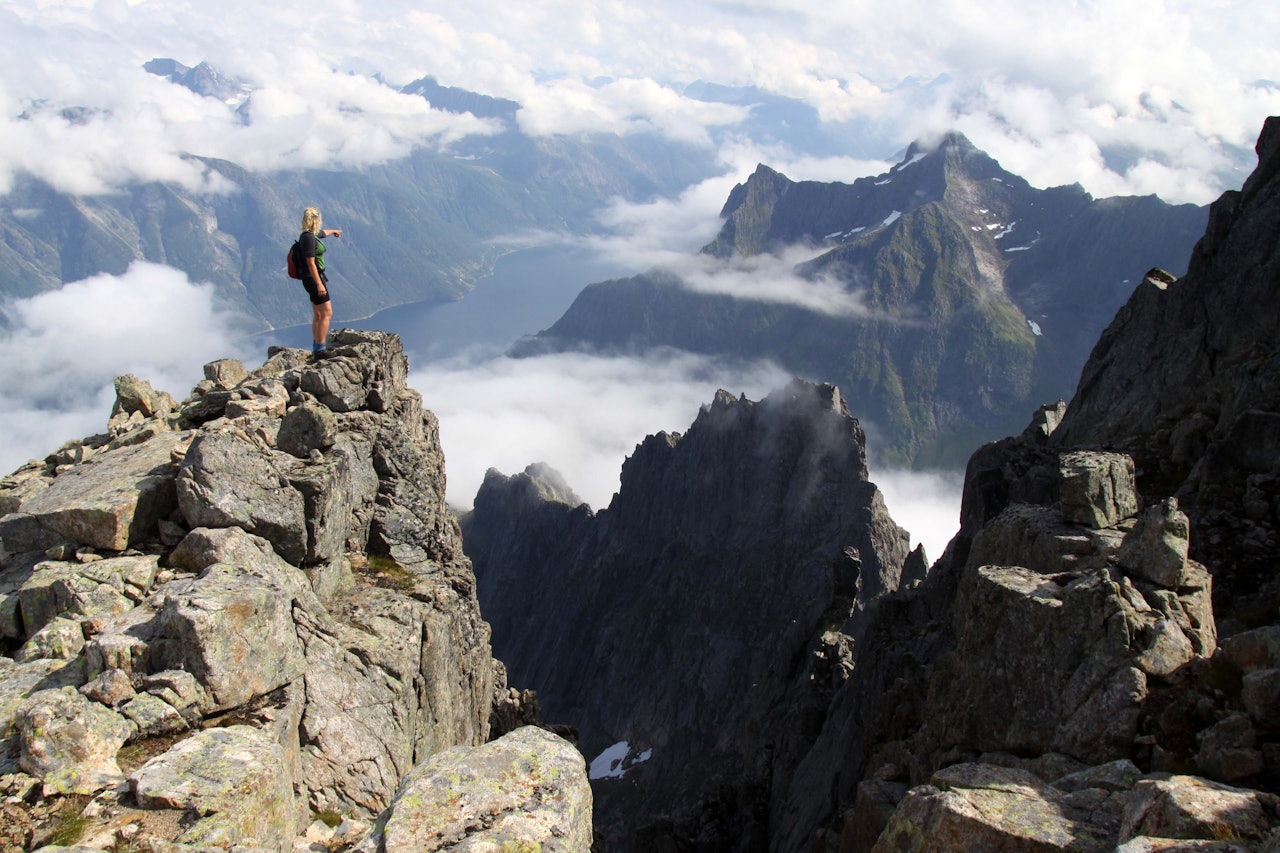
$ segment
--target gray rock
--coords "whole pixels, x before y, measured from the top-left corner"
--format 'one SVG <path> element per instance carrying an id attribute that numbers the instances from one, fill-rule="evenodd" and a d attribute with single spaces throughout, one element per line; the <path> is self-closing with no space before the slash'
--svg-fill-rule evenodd
<path id="1" fill-rule="evenodd" d="M 229 432 L 204 432 L 192 442 L 177 476 L 178 503 L 189 527 L 238 527 L 265 537 L 286 560 L 296 566 L 306 557 L 307 539 L 303 496 L 288 484 L 288 456 L 267 451 Z"/>
<path id="2" fill-rule="evenodd" d="M 293 621 L 294 604 L 320 609 L 303 574 L 266 549 L 265 542 L 235 528 L 220 536 L 225 554 L 244 557 L 238 564 L 212 563 L 199 578 L 172 580 L 136 609 L 107 621 L 87 645 L 87 658 L 94 673 L 116 667 L 135 677 L 179 668 L 192 674 L 207 694 L 200 709 L 205 713 L 232 708 L 295 680 L 303 669 L 302 649 Z"/>
<path id="3" fill-rule="evenodd" d="M 332 446 L 337 438 L 338 428 L 337 419 L 332 411 L 325 406 L 311 402 L 305 402 L 288 410 L 283 417 L 277 439 L 277 446 L 282 450 L 302 459 L 308 458 L 312 450 L 326 450 Z"/>
<path id="4" fill-rule="evenodd" d="M 1141 836 L 1129 840 L 1115 848 L 1115 853 L 1253 853 L 1250 847 L 1229 841 L 1189 840 Z"/>
<path id="5" fill-rule="evenodd" d="M 31 695 L 18 709 L 15 722 L 21 746 L 19 764 L 24 771 L 41 779 L 45 792 L 90 794 L 123 781 L 124 776 L 115 760 L 116 753 L 134 731 L 128 722 L 117 713 L 83 696 L 73 687 L 68 686 L 53 690 L 42 690 Z"/>
<path id="6" fill-rule="evenodd" d="M 1111 527 L 1137 513 L 1134 460 L 1124 454 L 1083 451 L 1073 451 L 1060 456 L 1060 476 L 1061 506 L 1063 517 L 1071 522 L 1095 528 Z"/>
<path id="7" fill-rule="evenodd" d="M 455 745 L 477 745 L 486 741 L 493 691 L 491 655 L 487 643 L 487 630 L 472 599 L 462 598 L 445 583 L 423 580 L 411 600 L 395 591 L 377 588 L 358 590 L 344 602 L 352 616 L 352 625 L 326 619 L 314 612 L 299 613 L 299 630 L 306 648 L 305 682 L 307 701 L 301 724 L 302 739 L 308 745 L 302 756 L 304 775 L 314 807 L 375 815 L 389 804 L 398 784 L 417 759 Z"/>
<path id="8" fill-rule="evenodd" d="M 1230 831 L 1243 842 L 1257 842 L 1264 838 L 1269 828 L 1269 823 L 1260 792 L 1234 788 L 1195 777 L 1175 775 L 1166 777 L 1145 779 L 1136 786 L 1125 809 L 1120 832 L 1121 843 L 1139 836 L 1212 839 L 1220 837 L 1219 833 Z"/>
<path id="9" fill-rule="evenodd" d="M 129 778 L 140 807 L 148 809 L 188 810 L 201 817 L 177 839 L 182 843 L 226 847 L 232 842 L 277 850 L 286 850 L 301 827 L 293 793 L 294 783 L 279 745 L 266 732 L 247 726 L 239 725 L 200 731 L 140 767 Z"/>
<path id="10" fill-rule="evenodd" d="M 284 383 L 274 379 L 268 379 L 253 383 L 246 383 L 239 388 L 227 402 L 224 414 L 229 420 L 257 418 L 278 419 L 284 415 L 289 403 L 290 395 Z"/>
<path id="11" fill-rule="evenodd" d="M 1280 669 L 1266 669 L 1246 673 L 1243 678 L 1242 700 L 1249 715 L 1257 724 L 1270 728 L 1280 727 Z"/>
<path id="12" fill-rule="evenodd" d="M 209 705 L 201 710 L 207 713 L 233 708 L 297 679 L 305 671 L 302 650 L 293 622 L 292 595 L 306 579 L 297 572 L 297 579 L 287 580 L 284 571 L 258 573 L 239 566 L 215 563 L 197 580 L 173 582 L 163 589 L 163 606 L 156 618 L 162 635 L 178 658 L 182 668 L 194 674 L 209 695 Z"/>
<path id="13" fill-rule="evenodd" d="M 116 615 L 127 611 L 149 591 L 159 570 L 157 556 L 114 557 L 87 563 L 48 560 L 38 563 L 14 594 L 22 624 L 28 632 L 36 632 L 56 617 L 66 614 L 88 618 Z"/>
<path id="14" fill-rule="evenodd" d="M 137 695 L 120 705 L 117 711 L 135 725 L 138 739 L 186 732 L 189 728 L 188 723 L 176 709 L 162 699 L 148 693 Z"/>
<path id="15" fill-rule="evenodd" d="M 132 374 L 126 374 L 115 379 L 116 400 L 111 415 L 112 419 L 122 413 L 126 415 L 138 413 L 147 418 L 167 415 L 174 408 L 175 403 L 171 396 L 165 392 L 155 390 L 148 381 L 140 379 Z"/>
<path id="16" fill-rule="evenodd" d="M 845 815 L 840 847 L 841 853 L 864 853 L 871 850 L 891 819 L 895 809 L 908 793 L 908 786 L 902 783 L 871 779 L 859 783 L 853 808 Z"/>
<path id="17" fill-rule="evenodd" d="M 1221 645 L 1221 654 L 1229 662 L 1247 673 L 1261 670 L 1280 669 L 1280 625 L 1269 625 L 1238 633 L 1224 639 Z"/>
<path id="18" fill-rule="evenodd" d="M 1172 498 L 1150 507 L 1139 516 L 1138 523 L 1126 536 L 1117 556 L 1119 564 L 1129 573 L 1167 588 L 1176 589 L 1182 584 L 1186 572 L 1190 530 L 1190 524 L 1186 514 L 1179 510 L 1177 500 Z"/>
<path id="19" fill-rule="evenodd" d="M 29 697 L 39 691 L 59 688 L 65 686 L 78 687 L 86 681 L 84 663 L 82 659 L 67 661 L 56 659 L 40 659 L 23 663 L 12 664 L 5 658 L 0 658 L 0 774 L 16 771 L 21 746 L 17 736 L 16 722 L 19 710 Z"/>
<path id="20" fill-rule="evenodd" d="M 77 657 L 85 646 L 84 632 L 80 621 L 63 617 L 58 617 L 48 623 L 31 637 L 15 655 L 17 661 L 26 661 L 41 658 L 71 659 Z"/>
<path id="21" fill-rule="evenodd" d="M 187 440 L 185 434 L 165 432 L 142 444 L 99 453 L 90 460 L 59 475 L 45 489 L 23 501 L 20 511 L 50 536 L 106 550 L 121 551 L 156 535 L 156 523 L 176 508 L 172 453 Z M 11 539 L 13 525 L 5 518 L 0 523 L 0 534 L 10 551 L 28 549 L 19 547 Z"/>
<path id="22" fill-rule="evenodd" d="M 182 670 L 167 670 L 144 676 L 142 680 L 142 689 L 159 698 L 175 709 L 186 718 L 198 717 L 199 709 L 207 706 L 207 692 L 192 673 Z"/>
<path id="23" fill-rule="evenodd" d="M 345 452 L 340 450 L 331 453 L 319 463 L 299 467 L 290 474 L 289 484 L 303 497 L 307 539 L 306 564 L 311 565 L 329 563 L 341 557 L 355 516 L 351 461 Z"/>
<path id="24" fill-rule="evenodd" d="M 1083 529 L 1078 525 L 1066 523 L 1057 508 L 1015 503 L 1007 507 L 985 525 L 974 538 L 968 562 L 972 564 L 1003 565 L 1017 565 L 1045 575 L 1101 568 L 1107 564 L 1107 558 L 1116 552 L 1120 539 L 1111 530 Z"/>
<path id="25" fill-rule="evenodd" d="M 1227 717 L 1197 735 L 1199 748 L 1195 758 L 1198 771 L 1208 778 L 1223 782 L 1232 782 L 1258 774 L 1263 770 L 1264 764 L 1262 752 L 1256 748 L 1257 738 L 1253 724 L 1246 715 L 1237 713 Z"/>
<path id="26" fill-rule="evenodd" d="M 935 715 L 930 726 L 938 743 L 963 743 L 979 750 L 1035 754 L 1057 751 L 1094 764 L 1128 756 L 1147 689 L 1145 674 L 1137 668 L 1119 588 L 1104 572 L 1048 577 L 1021 568 L 986 566 L 965 571 L 955 605 L 956 650 L 937 680 L 929 702 L 948 713 Z"/>
<path id="27" fill-rule="evenodd" d="M 80 692 L 88 698 L 101 703 L 109 707 L 114 708 L 136 695 L 136 691 L 128 674 L 118 669 L 109 669 L 100 673 L 91 681 L 80 688 Z"/>
<path id="28" fill-rule="evenodd" d="M 240 359 L 224 358 L 205 364 L 203 370 L 204 377 L 219 388 L 228 389 L 233 388 L 246 378 L 248 373 Z"/>
<path id="29" fill-rule="evenodd" d="M 1103 820 L 1093 821 L 1090 814 L 1067 806 L 1061 794 L 1029 773 L 988 765 L 960 764 L 938 772 L 932 784 L 912 789 L 894 812 L 873 850 L 879 853 L 894 851 L 915 851 L 937 853 L 960 853 L 970 851 L 1105 851 L 1114 845 L 1114 826 Z"/>
<path id="30" fill-rule="evenodd" d="M 1054 781 L 1053 786 L 1064 793 L 1068 793 L 1088 789 L 1101 789 L 1109 791 L 1130 791 L 1142 777 L 1142 772 L 1131 760 L 1125 758 L 1071 773 Z"/>
<path id="31" fill-rule="evenodd" d="M 450 749 L 435 756 L 406 776 L 393 802 L 383 832 L 386 853 L 477 850 L 482 849 L 540 850 L 546 853 L 582 853 L 590 848 L 592 837 L 592 796 L 582 756 L 566 741 L 541 729 L 527 726 L 481 747 Z"/>

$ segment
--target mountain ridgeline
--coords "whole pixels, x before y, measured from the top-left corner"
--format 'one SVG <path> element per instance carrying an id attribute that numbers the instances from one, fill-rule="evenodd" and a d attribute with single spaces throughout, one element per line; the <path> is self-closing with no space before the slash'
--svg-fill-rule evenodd
<path id="1" fill-rule="evenodd" d="M 797 375 L 838 385 L 879 442 L 876 452 L 888 460 L 919 465 L 960 464 L 975 445 L 1012 430 L 1043 400 L 1068 397 L 1092 344 L 1148 268 L 1156 265 L 1180 273 L 1207 218 L 1204 207 L 1167 204 L 1154 197 L 1094 199 L 1078 186 L 1036 190 L 956 133 L 930 147 L 913 143 L 900 163 L 884 175 L 845 183 L 794 182 L 764 165 L 730 194 L 722 212 L 724 227 L 703 252 L 731 271 L 760 256 L 805 245 L 812 257 L 795 269 L 804 280 L 835 282 L 848 299 L 840 310 L 814 308 L 782 295 L 765 301 L 746 292 L 698 292 L 679 269 L 655 269 L 635 277 L 590 285 L 552 328 L 516 344 L 515 355 L 572 349 L 631 350 L 668 346 L 700 353 L 773 359 Z"/>
<path id="2" fill-rule="evenodd" d="M 367 316 L 390 306 L 421 301 L 450 301 L 464 296 L 492 267 L 503 239 L 534 230 L 579 233 L 599 227 L 593 214 L 613 198 L 642 199 L 676 192 L 713 171 L 710 151 L 650 135 L 526 136 L 513 121 L 518 104 L 446 87 L 426 78 L 404 88 L 448 112 L 471 112 L 500 121 L 500 133 L 467 138 L 446 148 L 422 147 L 401 159 L 355 171 L 301 168 L 271 173 L 256 172 L 225 160 L 197 157 L 209 174 L 207 191 L 188 190 L 170 182 L 134 183 L 113 194 L 70 195 L 31 175 L 19 175 L 10 191 L 0 199 L 0 293 L 11 298 L 29 297 L 98 274 L 123 274 L 134 261 L 146 260 L 182 270 L 194 281 L 214 284 L 218 308 L 242 318 L 246 327 L 257 329 L 297 324 L 306 318 L 305 303 L 284 269 L 284 251 L 298 233 L 302 208 L 318 204 L 328 224 L 345 229 L 332 269 L 339 320 Z M 242 86 L 203 63 L 191 69 L 171 60 L 152 60 L 146 69 L 202 96 L 232 101 L 240 121 L 253 123 L 254 99 Z"/>

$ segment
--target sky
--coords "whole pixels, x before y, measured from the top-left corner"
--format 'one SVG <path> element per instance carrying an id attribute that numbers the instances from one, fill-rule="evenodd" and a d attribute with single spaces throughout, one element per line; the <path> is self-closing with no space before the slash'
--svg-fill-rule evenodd
<path id="1" fill-rule="evenodd" d="M 440 145 L 494 128 L 472 117 L 443 114 L 394 89 L 422 77 L 521 102 L 520 124 L 527 133 L 653 132 L 708 145 L 742 116 L 742 108 L 690 100 L 681 87 L 696 80 L 760 88 L 810 103 L 828 123 L 859 122 L 893 152 L 920 136 L 956 129 L 1038 187 L 1078 181 L 1096 195 L 1159 193 L 1168 200 L 1205 203 L 1243 179 L 1241 152 L 1249 152 L 1265 116 L 1280 111 L 1280 93 L 1267 80 L 1280 65 L 1280 6 L 1261 0 L 1086 0 L 1029 4 L 1015 0 L 851 0 L 830 5 L 784 0 L 700 3 L 620 0 L 441 3 L 416 0 L 331 0 L 277 4 L 230 0 L 214 4 L 155 0 L 9 0 L 0 7 L 0 192 L 23 170 L 73 192 L 104 192 L 137 178 L 172 180 L 194 187 L 218 188 L 186 154 L 222 157 L 263 172 L 295 165 L 353 167 L 394 159 L 421 145 Z M 192 66 L 203 59 L 253 89 L 249 123 L 216 99 L 202 98 L 141 70 L 144 61 L 167 56 Z M 61 111 L 82 107 L 73 121 Z"/>
<path id="2" fill-rule="evenodd" d="M 602 233 L 583 237 L 598 251 L 637 273 L 660 263 L 679 266 L 693 285 L 711 291 L 752 287 L 758 299 L 801 298 L 821 310 L 857 315 L 864 307 L 818 282 L 796 282 L 781 265 L 710 267 L 689 256 L 718 229 L 717 213 L 732 186 L 763 161 L 794 179 L 846 180 L 885 171 L 909 142 L 955 129 L 1037 187 L 1078 182 L 1096 196 L 1157 193 L 1170 202 L 1206 203 L 1240 184 L 1254 165 L 1252 148 L 1265 116 L 1280 112 L 1280 5 L 1260 0 L 982 0 L 851 0 L 827 5 L 785 0 L 689 2 L 621 0 L 440 3 L 433 0 L 311 0 L 307 4 L 144 0 L 5 0 L 0 12 L 0 196 L 29 173 L 72 195 L 111 193 L 136 181 L 161 180 L 208 192 L 227 191 L 189 155 L 224 158 L 261 173 L 300 167 L 356 169 L 497 130 L 492 122 L 437 111 L 397 88 L 429 74 L 440 82 L 520 102 L 519 125 L 527 134 L 655 133 L 714 149 L 723 171 L 669 199 L 617 201 L 600 210 Z M 465 506 L 489 464 L 511 474 L 533 461 L 550 461 L 597 508 L 607 503 L 624 455 L 648 432 L 685 429 L 718 386 L 759 399 L 781 378 L 768 364 L 733 369 L 667 356 L 661 363 L 621 360 L 433 365 L 414 372 L 430 407 L 436 406 L 450 460 L 451 499 Z M 131 371 L 182 398 L 211 359 L 235 355 L 256 366 L 262 358 L 219 310 L 208 286 L 168 267 L 139 263 L 121 277 L 99 276 L 32 299 L 1 302 L 0 351 L 10 368 L 0 375 L 0 469 L 6 471 L 68 439 L 104 429 L 114 375 Z M 694 100 L 683 89 L 697 80 L 759 88 L 811 104 L 834 136 L 848 135 L 849 149 L 837 156 L 764 143 L 735 131 L 747 108 Z M 953 525 L 959 490 L 955 474 L 876 472 L 872 475 L 911 509 L 890 508 L 915 532 Z M 200 97 L 141 69 L 156 56 L 211 64 L 246 87 L 233 104 Z M 520 424 L 522 439 L 493 454 L 501 424 Z"/>

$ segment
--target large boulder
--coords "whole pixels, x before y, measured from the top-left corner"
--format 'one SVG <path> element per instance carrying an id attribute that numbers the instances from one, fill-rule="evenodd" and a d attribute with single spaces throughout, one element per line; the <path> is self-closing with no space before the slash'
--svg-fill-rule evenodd
<path id="1" fill-rule="evenodd" d="M 980 764 L 960 764 L 936 772 L 931 784 L 912 789 L 898 806 L 873 849 L 874 853 L 956 853 L 1012 853 L 1062 851 L 1110 851 L 1114 846 L 1119 808 L 1090 808 L 1091 803 L 1077 801 L 1025 771 Z"/>
<path id="2" fill-rule="evenodd" d="M 20 633 L 8 634 L 0 623 L 0 634 L 11 636 L 31 636 L 57 616 L 67 614 L 86 619 L 117 615 L 130 609 L 149 592 L 159 571 L 157 555 L 116 557 L 85 563 L 49 560 L 38 562 L 29 575 L 11 595 L 16 599 L 16 617 L 14 627 Z"/>
<path id="3" fill-rule="evenodd" d="M 591 794 L 583 758 L 568 742 L 539 728 L 524 727 L 479 748 L 452 748 L 437 754 L 405 777 L 390 808 L 383 833 L 384 853 L 426 853 L 432 851 L 504 850 L 538 850 L 547 853 L 581 853 L 592 847 Z"/>
<path id="4" fill-rule="evenodd" d="M 1257 844 L 1265 838 L 1275 822 L 1276 797 L 1256 791 L 1235 788 L 1196 777 L 1181 775 L 1168 775 L 1141 780 L 1136 787 L 1126 807 L 1121 828 L 1121 841 L 1140 836 L 1190 839 L 1222 838 L 1227 832 L 1246 843 Z"/>
<path id="5" fill-rule="evenodd" d="M 187 548 L 209 559 L 222 553 L 238 561 L 206 564 L 198 578 L 175 579 L 133 610 L 107 621 L 88 645 L 88 659 L 94 672 L 115 668 L 137 676 L 177 668 L 194 674 L 209 695 L 204 713 L 232 708 L 296 680 L 306 668 L 293 616 L 295 601 L 319 610 L 305 577 L 276 555 L 266 542 L 236 529 L 220 534 L 222 549 L 208 543 L 214 534 L 207 532 L 192 533 L 201 544 Z"/>
<path id="6" fill-rule="evenodd" d="M 178 502 L 189 527 L 238 527 L 268 539 L 280 555 L 294 565 L 300 564 L 308 553 L 304 497 L 289 484 L 288 476 L 296 460 L 285 454 L 271 451 L 229 431 L 204 432 L 193 440 L 178 474 L 177 489 Z"/>
<path id="7" fill-rule="evenodd" d="M 138 805 L 145 809 L 168 809 L 197 816 L 196 820 L 178 839 L 181 843 L 225 848 L 231 843 L 277 851 L 288 850 L 301 825 L 299 804 L 294 799 L 294 779 L 280 747 L 266 732 L 249 726 L 240 725 L 201 731 L 145 764 L 129 777 Z"/>
<path id="8" fill-rule="evenodd" d="M 493 679 L 487 628 L 472 600 L 462 598 L 444 583 L 419 580 L 412 599 L 390 589 L 360 589 L 346 599 L 352 621 L 331 620 L 316 612 L 298 613 L 299 631 L 305 646 L 306 705 L 300 730 L 307 747 L 302 756 L 305 777 L 314 808 L 377 814 L 389 804 L 402 777 L 424 756 L 458 744 L 478 745 L 487 738 Z"/>
<path id="9" fill-rule="evenodd" d="M 972 749 L 1032 754 L 1059 751 L 1093 764 L 1128 756 L 1147 689 L 1147 675 L 1138 667 L 1125 624 L 1125 603 L 1120 586 L 1104 571 L 1050 577 L 1017 567 L 982 566 L 968 571 L 961 581 L 955 607 L 956 649 L 941 677 L 935 679 L 929 703 L 938 709 L 932 735 L 940 749 L 946 744 L 964 744 Z"/>
<path id="10" fill-rule="evenodd" d="M 18 735 L 17 722 L 25 702 L 33 695 L 41 691 L 55 689 L 65 686 L 78 687 L 86 681 L 83 657 L 69 661 L 57 659 L 38 659 L 17 664 L 0 656 L 0 774 L 16 772 L 18 759 L 21 752 L 21 741 Z"/>

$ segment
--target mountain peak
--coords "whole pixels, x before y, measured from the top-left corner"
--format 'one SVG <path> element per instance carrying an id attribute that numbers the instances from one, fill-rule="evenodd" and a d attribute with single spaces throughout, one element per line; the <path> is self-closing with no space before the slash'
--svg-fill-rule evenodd
<path id="1" fill-rule="evenodd" d="M 915 140 L 908 147 L 903 157 L 890 171 L 889 175 L 897 175 L 909 167 L 922 162 L 933 163 L 946 179 L 960 179 L 979 180 L 997 178 L 1003 181 L 1024 182 L 1002 168 L 996 160 L 973 144 L 964 134 L 957 131 L 950 131 L 936 137 L 926 137 Z"/>

